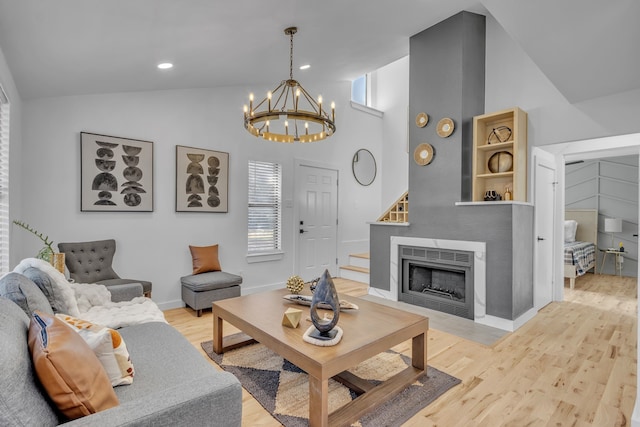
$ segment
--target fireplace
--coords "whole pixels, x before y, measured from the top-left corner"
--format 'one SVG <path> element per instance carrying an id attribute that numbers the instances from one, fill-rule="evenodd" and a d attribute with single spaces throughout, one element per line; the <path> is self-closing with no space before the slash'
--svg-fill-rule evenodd
<path id="1" fill-rule="evenodd" d="M 467 318 L 474 319 L 474 278 L 473 269 L 474 253 L 468 251 L 408 246 L 403 246 L 398 247 L 400 284 L 398 299 L 401 301 Z"/>
<path id="2" fill-rule="evenodd" d="M 486 242 L 451 240 L 424 237 L 390 236 L 390 264 L 389 291 L 374 288 L 370 286 L 370 294 L 395 301 L 400 301 L 402 286 L 403 265 L 400 247 L 412 247 L 412 262 L 419 264 L 434 264 L 442 270 L 443 262 L 437 262 L 426 251 L 438 251 L 448 253 L 462 253 L 468 255 L 470 264 L 463 268 L 465 272 L 465 304 L 470 304 L 471 309 L 469 317 L 477 323 L 504 328 L 498 319 L 486 315 Z M 460 271 L 461 265 L 445 267 L 450 270 Z M 467 275 L 472 282 L 472 288 L 466 288 Z M 424 306 L 425 302 L 421 299 L 414 298 L 419 306 Z M 446 259 L 448 255 L 439 255 L 439 261 Z M 424 258 L 419 252 L 415 250 L 424 250 Z"/>

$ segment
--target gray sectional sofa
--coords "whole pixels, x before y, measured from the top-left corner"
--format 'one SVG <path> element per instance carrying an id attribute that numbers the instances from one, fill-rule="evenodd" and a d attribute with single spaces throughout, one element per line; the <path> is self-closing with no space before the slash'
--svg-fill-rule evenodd
<path id="1" fill-rule="evenodd" d="M 0 426 L 53 426 L 62 424 L 70 426 L 194 426 L 199 425 L 240 426 L 242 411 L 242 391 L 239 381 L 231 374 L 217 370 L 176 330 L 166 323 L 154 322 L 130 326 L 118 329 L 125 342 L 135 369 L 133 384 L 120 386 L 114 388 L 120 403 L 116 407 L 68 422 L 57 410 L 40 384 L 32 365 L 27 339 L 30 315 L 35 309 L 52 314 L 53 310 L 47 298 L 33 281 L 17 273 L 11 273 L 0 278 Z"/>

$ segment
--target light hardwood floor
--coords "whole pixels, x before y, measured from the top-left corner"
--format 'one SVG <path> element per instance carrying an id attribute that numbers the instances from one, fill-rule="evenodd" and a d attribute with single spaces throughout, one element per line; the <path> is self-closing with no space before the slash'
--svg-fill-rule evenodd
<path id="1" fill-rule="evenodd" d="M 411 419 L 404 426 L 629 426 L 636 395 L 636 380 L 637 302 L 636 279 L 588 274 L 576 280 L 576 289 L 571 290 L 565 285 L 565 301 L 552 303 L 542 309 L 536 317 L 514 333 L 508 334 L 490 347 L 433 329 L 429 331 L 428 364 L 459 378 L 463 381 Z M 192 310 L 184 308 L 165 311 L 166 318 L 175 327 L 210 361 L 200 346 L 200 342 L 212 339 L 212 316 L 209 310 L 199 319 Z M 243 426 L 280 426 L 245 390 L 243 394 Z M 339 294 L 358 296 L 366 293 L 366 288 L 353 282 L 335 279 Z M 407 341 L 393 349 L 408 353 L 411 347 Z M 225 324 L 225 333 L 234 333 L 233 329 Z"/>

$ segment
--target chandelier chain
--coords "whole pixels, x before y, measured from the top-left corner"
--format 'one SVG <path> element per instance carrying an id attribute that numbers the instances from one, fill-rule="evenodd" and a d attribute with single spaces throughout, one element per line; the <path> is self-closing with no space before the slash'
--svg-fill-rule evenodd
<path id="1" fill-rule="evenodd" d="M 290 80 L 293 80 L 293 36 L 294 33 L 292 31 L 290 34 Z"/>

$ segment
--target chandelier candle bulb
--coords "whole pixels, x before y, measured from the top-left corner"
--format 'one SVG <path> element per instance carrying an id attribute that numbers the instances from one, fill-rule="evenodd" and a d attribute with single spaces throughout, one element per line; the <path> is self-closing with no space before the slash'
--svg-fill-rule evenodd
<path id="1" fill-rule="evenodd" d="M 333 102 L 331 103 L 332 117 L 332 121 L 336 122 L 335 121 L 335 102 Z"/>
<path id="2" fill-rule="evenodd" d="M 270 90 L 267 95 L 268 101 L 268 110 L 270 113 L 271 109 L 271 103 L 272 93 Z"/>
<path id="3" fill-rule="evenodd" d="M 322 96 L 319 96 L 318 99 L 319 111 L 319 115 L 322 115 Z"/>
<path id="4" fill-rule="evenodd" d="M 285 134 L 288 135 L 288 121 L 285 121 Z"/>
<path id="5" fill-rule="evenodd" d="M 253 93 L 250 93 L 249 98 L 250 102 L 249 107 L 249 109 L 251 113 L 252 116 L 253 114 L 253 103 L 254 97 Z"/>

